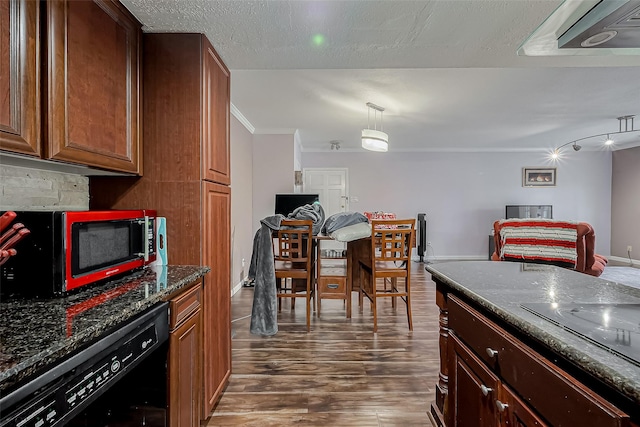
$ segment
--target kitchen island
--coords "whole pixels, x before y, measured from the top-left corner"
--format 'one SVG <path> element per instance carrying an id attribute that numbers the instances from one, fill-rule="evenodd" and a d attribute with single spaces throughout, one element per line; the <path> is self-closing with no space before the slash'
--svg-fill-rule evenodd
<path id="1" fill-rule="evenodd" d="M 584 307 L 604 308 L 602 319 L 604 327 L 610 321 L 607 310 L 624 308 L 635 317 L 640 303 L 640 290 L 554 266 L 507 262 L 469 261 L 439 263 L 426 266 L 436 284 L 436 301 L 440 309 L 440 372 L 431 413 L 437 424 L 451 427 L 457 425 L 549 425 L 560 426 L 591 425 L 632 426 L 640 423 L 640 362 L 629 356 L 639 355 L 638 323 L 615 331 L 612 346 L 606 347 L 577 333 L 575 325 L 563 325 L 565 319 L 574 320 Z M 588 319 L 594 330 L 603 329 L 594 319 Z M 535 315 L 536 309 L 549 317 Z M 563 314 L 563 307 L 573 307 Z"/>
<path id="2" fill-rule="evenodd" d="M 47 299 L 8 299 L 0 302 L 0 395 L 5 395 L 32 376 L 59 362 L 94 340 L 162 301 L 166 301 L 186 287 L 202 278 L 211 269 L 198 266 L 159 266 L 149 267 L 120 279 L 82 289 L 66 296 Z"/>

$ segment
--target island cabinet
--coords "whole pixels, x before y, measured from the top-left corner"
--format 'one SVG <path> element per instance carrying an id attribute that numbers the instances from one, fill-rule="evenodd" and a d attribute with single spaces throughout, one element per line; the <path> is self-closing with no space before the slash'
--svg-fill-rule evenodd
<path id="1" fill-rule="evenodd" d="M 203 372 L 202 419 L 208 418 L 229 381 L 231 370 L 231 300 L 230 247 L 231 190 L 229 186 L 229 72 L 204 35 L 147 33 L 143 35 L 144 134 L 144 173 L 142 177 L 90 177 L 90 207 L 97 209 L 115 209 L 144 208 L 157 210 L 158 215 L 166 218 L 168 260 L 170 264 L 192 264 L 209 266 L 212 270 L 205 276 L 202 300 Z"/>
<path id="2" fill-rule="evenodd" d="M 169 339 L 168 376 L 168 418 L 170 427 L 191 427 L 199 425 L 202 388 L 201 361 L 200 357 L 202 350 L 201 328 L 202 282 L 198 281 L 170 300 Z"/>
<path id="3" fill-rule="evenodd" d="M 0 90 L 9 96 L 3 96 L 0 117 L 0 148 L 11 152 L 36 156 L 41 158 L 91 166 L 107 170 L 137 174 L 141 171 L 140 113 L 140 48 L 141 24 L 116 0 L 94 0 L 86 1 L 52 0 L 42 2 L 27 0 L 8 0 L 0 4 L 0 11 L 3 27 L 9 29 L 0 35 L 2 70 L 10 70 L 0 76 Z"/>
<path id="4" fill-rule="evenodd" d="M 622 427 L 631 425 L 628 415 L 574 377 L 531 348 L 511 333 L 460 297 L 450 292 L 437 281 L 437 301 L 441 311 L 440 326 L 440 346 L 441 368 L 435 403 L 431 411 L 438 424 L 444 424 L 448 427 L 473 425 L 482 426 L 612 426 Z"/>

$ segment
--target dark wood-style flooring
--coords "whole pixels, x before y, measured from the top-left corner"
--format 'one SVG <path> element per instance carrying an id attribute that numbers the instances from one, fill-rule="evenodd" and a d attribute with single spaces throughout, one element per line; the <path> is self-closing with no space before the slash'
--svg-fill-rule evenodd
<path id="1" fill-rule="evenodd" d="M 357 293 L 353 294 L 353 319 L 346 319 L 344 301 L 323 299 L 321 317 L 312 316 L 311 331 L 307 334 L 304 299 L 298 299 L 294 312 L 286 301 L 279 316 L 279 332 L 273 337 L 254 336 L 249 333 L 253 288 L 244 288 L 232 298 L 232 373 L 229 385 L 206 426 L 341 426 L 431 426 L 427 413 L 433 400 L 439 365 L 438 342 L 438 311 L 435 301 L 435 285 L 421 263 L 413 262 L 411 290 L 414 331 L 409 331 L 404 303 L 398 301 L 397 312 L 392 309 L 390 299 L 379 300 L 378 334 L 372 333 L 372 312 L 366 299 L 362 313 L 358 310 Z"/>

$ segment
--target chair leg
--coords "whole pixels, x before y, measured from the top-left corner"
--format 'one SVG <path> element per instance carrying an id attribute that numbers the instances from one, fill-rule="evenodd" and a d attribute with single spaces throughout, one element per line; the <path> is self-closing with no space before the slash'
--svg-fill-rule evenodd
<path id="1" fill-rule="evenodd" d="M 410 331 L 413 331 L 412 316 L 411 308 L 410 291 L 410 282 L 408 276 L 405 281 L 406 300 L 407 312 L 409 328 Z"/>
<path id="2" fill-rule="evenodd" d="M 364 279 L 363 281 L 364 270 L 360 264 L 358 264 L 358 276 L 359 284 L 358 282 L 359 288 L 358 296 L 359 308 L 359 312 L 363 314 L 363 310 L 364 288 Z"/>
<path id="3" fill-rule="evenodd" d="M 397 293 L 397 278 L 391 278 L 390 281 L 390 292 L 393 293 Z M 396 298 L 395 296 L 391 298 L 392 300 L 392 307 L 395 311 L 396 307 Z M 385 286 L 385 291 L 386 289 L 386 284 Z"/>
<path id="4" fill-rule="evenodd" d="M 281 312 L 282 304 L 282 297 L 278 297 L 278 312 Z M 279 292 L 282 292 L 281 281 L 280 284 L 280 288 L 276 290 Z M 280 279 L 276 279 L 277 282 Z"/>
<path id="5" fill-rule="evenodd" d="M 311 291 L 309 283 L 308 283 L 307 287 L 306 298 L 306 316 L 307 332 L 310 332 L 310 322 L 311 302 Z"/>
<path id="6" fill-rule="evenodd" d="M 377 331 L 377 308 L 376 299 L 377 301 L 376 294 L 376 290 L 374 289 L 371 295 L 371 299 L 373 314 L 373 332 L 376 333 Z"/>

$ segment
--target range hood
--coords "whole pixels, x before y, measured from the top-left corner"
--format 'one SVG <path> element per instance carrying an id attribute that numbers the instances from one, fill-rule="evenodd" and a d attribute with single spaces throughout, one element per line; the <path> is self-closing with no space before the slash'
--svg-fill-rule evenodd
<path id="1" fill-rule="evenodd" d="M 640 48 L 640 0 L 602 0 L 597 4 L 558 38 L 558 49 L 577 48 Z"/>
<path id="2" fill-rule="evenodd" d="M 593 56 L 608 55 L 633 56 L 640 55 L 640 0 L 564 0 L 560 5 L 523 43 L 517 51 L 518 55 L 529 56 Z"/>

